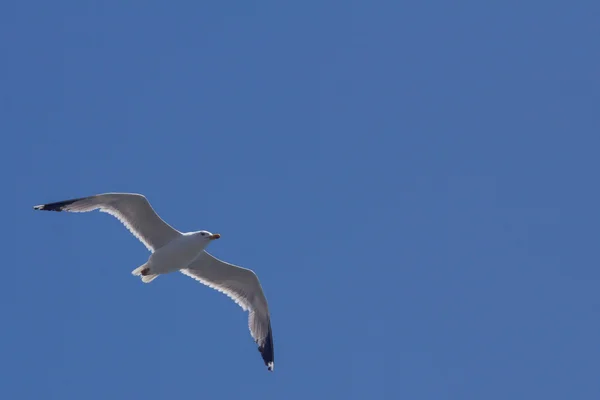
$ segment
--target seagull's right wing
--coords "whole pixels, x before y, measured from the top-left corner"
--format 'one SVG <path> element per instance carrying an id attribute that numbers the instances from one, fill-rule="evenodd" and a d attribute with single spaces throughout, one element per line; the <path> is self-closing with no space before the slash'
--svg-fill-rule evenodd
<path id="1" fill-rule="evenodd" d="M 245 311 L 249 311 L 249 326 L 251 334 L 256 343 L 268 370 L 272 371 L 274 367 L 274 354 L 272 333 L 268 305 L 258 278 L 252 270 L 233 265 L 220 260 L 211 255 L 204 250 L 199 257 L 187 268 L 181 270 L 182 273 L 216 290 L 225 294 L 237 303 Z"/>
<path id="2" fill-rule="evenodd" d="M 36 206 L 33 209 L 52 211 L 86 212 L 98 209 L 115 217 L 126 226 L 129 231 L 137 238 L 152 252 L 180 236 L 180 232 L 173 228 L 160 218 L 153 209 L 148 201 L 143 195 L 126 193 L 107 193 L 88 197 L 68 200 Z"/>

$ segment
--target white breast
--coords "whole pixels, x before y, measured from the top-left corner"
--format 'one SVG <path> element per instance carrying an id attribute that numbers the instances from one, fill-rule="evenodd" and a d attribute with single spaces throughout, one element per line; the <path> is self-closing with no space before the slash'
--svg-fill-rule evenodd
<path id="1" fill-rule="evenodd" d="M 195 235 L 184 234 L 169 243 L 165 246 L 158 249 L 149 257 L 148 265 L 153 273 L 164 273 L 173 272 L 186 267 L 203 251 L 207 244 L 207 242 L 199 240 Z"/>

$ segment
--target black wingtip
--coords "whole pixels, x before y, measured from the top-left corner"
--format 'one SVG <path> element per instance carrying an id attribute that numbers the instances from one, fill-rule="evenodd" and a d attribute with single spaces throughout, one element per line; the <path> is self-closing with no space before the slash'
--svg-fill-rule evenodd
<path id="1" fill-rule="evenodd" d="M 273 340 L 271 327 L 270 320 L 269 322 L 268 333 L 262 345 L 258 347 L 258 349 L 269 371 L 273 371 L 274 367 L 274 355 Z"/>
<path id="2" fill-rule="evenodd" d="M 34 210 L 55 211 L 60 212 L 58 211 L 62 211 L 64 207 L 69 205 L 77 201 L 81 200 L 81 198 L 77 198 L 79 199 L 74 199 L 57 202 L 33 206 Z"/>

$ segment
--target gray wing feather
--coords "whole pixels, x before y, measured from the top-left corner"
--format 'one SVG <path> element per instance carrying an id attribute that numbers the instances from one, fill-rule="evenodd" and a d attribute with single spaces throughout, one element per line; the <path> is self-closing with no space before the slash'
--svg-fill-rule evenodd
<path id="1" fill-rule="evenodd" d="M 249 312 L 249 327 L 251 335 L 257 344 L 264 361 L 269 370 L 273 370 L 274 360 L 273 341 L 268 304 L 257 276 L 252 270 L 233 265 L 220 260 L 204 251 L 189 267 L 181 270 L 182 273 L 228 296 L 244 310 Z"/>
<path id="2" fill-rule="evenodd" d="M 92 196 L 35 206 L 33 209 L 51 211 L 88 212 L 98 209 L 115 217 L 137 238 L 152 252 L 168 243 L 182 234 L 161 219 L 144 196 L 139 194 L 125 193 L 106 193 Z"/>

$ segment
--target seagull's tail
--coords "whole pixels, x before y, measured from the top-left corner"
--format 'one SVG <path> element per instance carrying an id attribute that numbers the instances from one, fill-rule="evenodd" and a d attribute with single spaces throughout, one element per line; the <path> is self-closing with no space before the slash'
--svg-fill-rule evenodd
<path id="1" fill-rule="evenodd" d="M 159 274 L 149 274 L 145 273 L 145 270 L 149 270 L 146 264 L 143 264 L 143 265 L 133 270 L 132 273 L 135 276 L 140 276 L 143 283 L 149 283 L 155 279 L 158 275 Z"/>

